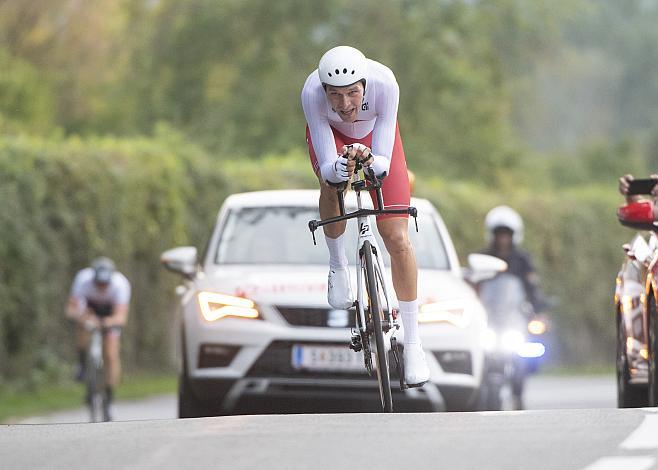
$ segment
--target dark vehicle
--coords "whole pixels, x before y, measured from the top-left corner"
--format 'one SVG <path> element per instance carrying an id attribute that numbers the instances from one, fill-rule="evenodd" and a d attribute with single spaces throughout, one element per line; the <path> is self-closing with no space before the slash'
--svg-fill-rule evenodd
<path id="1" fill-rule="evenodd" d="M 653 204 L 650 200 L 628 203 L 617 211 L 621 223 L 628 227 L 649 232 L 646 234 L 637 234 L 630 243 L 622 245 L 626 256 L 617 277 L 614 297 L 617 337 L 616 371 L 617 375 L 618 404 L 619 408 L 654 406 L 658 405 L 658 371 L 656 365 L 658 346 L 658 326 L 656 314 L 656 276 L 658 267 L 656 265 L 658 242 L 656 232 L 658 228 L 653 221 Z"/>

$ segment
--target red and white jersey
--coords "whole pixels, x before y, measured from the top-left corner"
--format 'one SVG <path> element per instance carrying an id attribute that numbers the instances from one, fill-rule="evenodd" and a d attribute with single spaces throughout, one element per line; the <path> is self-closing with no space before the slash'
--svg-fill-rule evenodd
<path id="1" fill-rule="evenodd" d="M 331 127 L 349 138 L 362 139 L 372 132 L 372 153 L 374 157 L 373 168 L 377 174 L 388 173 L 396 135 L 397 114 L 399 99 L 399 87 L 392 71 L 383 64 L 367 59 L 368 66 L 364 98 L 355 123 L 343 122 L 340 117 L 332 108 L 316 69 L 308 77 L 304 85 L 301 96 L 302 104 L 322 178 L 330 181 L 331 168 L 337 157 L 334 137 Z"/>

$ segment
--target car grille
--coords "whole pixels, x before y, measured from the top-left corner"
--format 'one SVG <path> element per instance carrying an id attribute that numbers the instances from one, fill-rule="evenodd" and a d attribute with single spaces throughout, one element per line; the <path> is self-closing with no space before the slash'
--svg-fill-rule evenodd
<path id="1" fill-rule="evenodd" d="M 325 372 L 311 371 L 295 369 L 292 365 L 292 348 L 294 344 L 303 344 L 315 346 L 343 346 L 348 349 L 348 343 L 326 342 L 321 343 L 311 342 L 273 341 L 252 366 L 248 372 L 246 377 L 282 377 L 305 378 L 333 378 L 338 379 L 342 378 L 357 379 L 369 378 L 365 368 L 365 364 L 362 372 Z M 391 369 L 391 378 L 393 382 L 399 380 L 392 353 L 388 356 Z M 363 354 L 359 352 L 360 358 Z"/>
<path id="2" fill-rule="evenodd" d="M 304 308 L 286 307 L 278 306 L 277 309 L 288 323 L 293 326 L 346 328 L 355 327 L 355 310 L 339 310 L 323 308 Z"/>

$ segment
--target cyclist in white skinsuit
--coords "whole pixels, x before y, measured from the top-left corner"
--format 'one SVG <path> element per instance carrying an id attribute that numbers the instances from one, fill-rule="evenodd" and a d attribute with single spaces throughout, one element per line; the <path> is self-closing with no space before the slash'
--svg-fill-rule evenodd
<path id="1" fill-rule="evenodd" d="M 113 262 L 107 258 L 102 257 L 95 260 L 91 267 L 83 269 L 76 274 L 72 287 L 67 307 L 67 316 L 77 322 L 77 343 L 79 362 L 77 377 L 80 381 L 84 376 L 84 370 L 86 359 L 86 351 L 90 338 L 89 331 L 85 328 L 85 324 L 90 323 L 104 328 L 104 349 L 103 353 L 106 366 L 106 391 L 108 407 L 105 411 L 109 420 L 111 415 L 109 407 L 112 401 L 114 388 L 118 385 L 121 373 L 120 354 L 120 340 L 122 328 L 126 324 L 131 293 L 131 285 L 125 276 L 116 270 Z"/>
<path id="2" fill-rule="evenodd" d="M 394 75 L 388 67 L 367 58 L 358 50 L 347 46 L 339 46 L 328 51 L 320 60 L 319 67 L 308 76 L 301 94 L 302 103 L 307 122 L 307 140 L 312 166 L 320 182 L 321 193 L 319 203 L 321 219 L 339 215 L 336 189 L 328 184 L 350 181 L 357 158 L 366 166 L 371 166 L 378 177 L 384 177 L 382 188 L 384 209 L 405 208 L 409 206 L 410 196 L 409 182 L 405 158 L 397 122 L 399 88 Z M 411 386 L 420 386 L 430 378 L 418 332 L 417 271 L 415 256 L 408 235 L 408 215 L 383 215 L 377 217 L 378 230 L 391 257 L 391 267 L 394 287 L 397 295 L 404 329 L 404 351 L 405 381 Z M 346 222 L 323 226 L 325 237 L 330 254 L 330 268 L 328 280 L 328 302 L 335 308 L 348 309 L 353 303 L 343 239 Z M 371 192 L 375 208 L 378 203 Z"/>

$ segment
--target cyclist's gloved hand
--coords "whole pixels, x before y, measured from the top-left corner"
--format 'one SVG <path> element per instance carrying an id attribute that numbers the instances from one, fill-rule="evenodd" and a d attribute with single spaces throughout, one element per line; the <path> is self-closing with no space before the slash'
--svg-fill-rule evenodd
<path id="1" fill-rule="evenodd" d="M 326 180 L 332 183 L 338 183 L 347 182 L 351 175 L 349 169 L 349 162 L 347 157 L 341 154 L 329 168 L 329 175 L 325 175 Z"/>
<path id="2" fill-rule="evenodd" d="M 347 148 L 349 150 L 348 155 L 360 161 L 364 167 L 371 167 L 378 179 L 382 179 L 388 174 L 390 166 L 390 160 L 386 157 L 373 154 L 370 148 L 360 143 L 355 143 L 350 146 L 343 147 L 344 154 Z"/>

